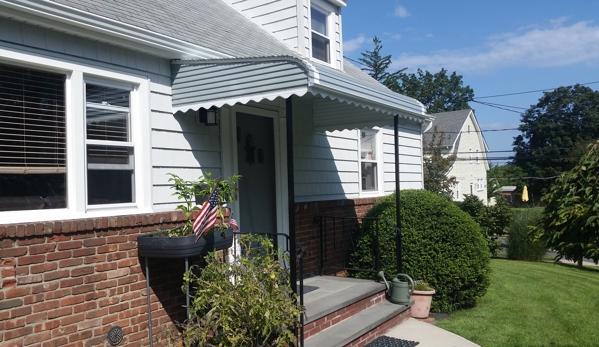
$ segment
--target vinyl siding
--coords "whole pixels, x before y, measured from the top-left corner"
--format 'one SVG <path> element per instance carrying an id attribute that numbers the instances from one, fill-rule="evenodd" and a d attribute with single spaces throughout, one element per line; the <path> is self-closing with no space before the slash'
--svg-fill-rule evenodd
<path id="1" fill-rule="evenodd" d="M 228 3 L 256 23 L 260 25 L 266 30 L 274 35 L 291 47 L 296 50 L 298 49 L 298 21 L 297 0 L 272 0 L 268 1 L 260 0 L 224 0 Z"/>
<path id="2" fill-rule="evenodd" d="M 465 194 L 470 194 L 470 185 L 473 184 L 473 194 L 478 197 L 487 204 L 487 173 L 485 165 L 486 154 L 484 154 L 484 148 L 481 141 L 480 134 L 476 129 L 472 117 L 468 117 L 461 129 L 460 138 L 458 148 L 453 150 L 458 153 L 457 158 L 448 174 L 448 177 L 455 176 L 456 180 L 460 182 L 460 192 L 458 201 L 462 201 Z M 482 190 L 478 190 L 477 185 L 477 179 L 482 179 L 484 186 Z M 476 152 L 478 149 L 480 158 L 478 162 L 476 160 Z M 472 151 L 472 161 L 470 161 L 470 148 Z M 454 200 L 457 193 L 454 190 Z M 468 133 L 468 127 L 470 127 L 470 133 Z"/>

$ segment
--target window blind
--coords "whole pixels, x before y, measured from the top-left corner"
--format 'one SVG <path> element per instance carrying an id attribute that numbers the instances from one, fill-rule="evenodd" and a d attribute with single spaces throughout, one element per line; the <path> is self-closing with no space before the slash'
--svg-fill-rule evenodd
<path id="1" fill-rule="evenodd" d="M 65 98 L 65 75 L 0 64 L 0 174 L 27 174 L 66 173 Z"/>

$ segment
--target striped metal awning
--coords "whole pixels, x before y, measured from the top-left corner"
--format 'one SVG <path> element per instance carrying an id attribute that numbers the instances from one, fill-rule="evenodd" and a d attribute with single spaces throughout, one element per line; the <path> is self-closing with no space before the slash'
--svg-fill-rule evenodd
<path id="1" fill-rule="evenodd" d="M 220 107 L 227 105 L 244 104 L 252 101 L 273 100 L 280 97 L 285 99 L 293 95 L 301 97 L 307 94 L 314 95 L 314 128 L 318 131 L 392 125 L 394 115 L 416 122 L 426 122 L 430 120 L 423 105 L 417 100 L 394 92 L 373 80 L 368 82 L 344 72 L 322 64 L 315 64 L 306 60 L 293 57 L 271 57 L 267 58 L 222 59 L 185 61 L 173 61 L 172 87 L 173 112 L 184 112 L 201 108 Z"/>

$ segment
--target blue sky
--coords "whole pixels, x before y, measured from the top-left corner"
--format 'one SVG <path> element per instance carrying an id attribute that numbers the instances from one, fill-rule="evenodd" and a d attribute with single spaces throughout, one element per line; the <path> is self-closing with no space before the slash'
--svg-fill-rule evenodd
<path id="1" fill-rule="evenodd" d="M 595 0 L 510 0 L 496 1 L 452 0 L 405 1 L 389 0 L 350 0 L 342 12 L 344 52 L 346 57 L 357 60 L 365 50 L 373 49 L 372 38 L 377 35 L 383 43 L 382 55 L 392 55 L 393 70 L 407 67 L 410 73 L 419 68 L 436 73 L 442 68 L 463 76 L 463 82 L 474 89 L 475 98 L 489 96 L 548 89 L 580 83 L 599 82 L 599 1 Z M 471 102 L 482 130 L 513 129 L 520 125 L 520 114 Z M 483 101 L 518 107 L 512 110 L 523 111 L 538 102 L 542 92 L 479 99 Z M 486 131 L 484 135 L 491 151 L 512 151 L 513 136 L 519 135 L 519 131 Z M 490 153 L 489 157 L 508 157 L 511 153 Z M 599 90 L 599 83 L 587 85 L 595 90 Z"/>

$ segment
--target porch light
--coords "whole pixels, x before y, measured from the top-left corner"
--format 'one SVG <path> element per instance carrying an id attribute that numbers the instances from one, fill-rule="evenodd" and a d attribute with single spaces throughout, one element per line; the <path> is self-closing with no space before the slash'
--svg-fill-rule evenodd
<path id="1" fill-rule="evenodd" d="M 199 122 L 207 126 L 214 126 L 218 125 L 217 121 L 217 117 L 219 112 L 219 109 L 215 106 L 213 106 L 208 109 L 202 108 L 199 109 Z"/>

